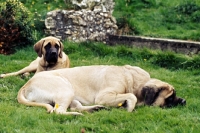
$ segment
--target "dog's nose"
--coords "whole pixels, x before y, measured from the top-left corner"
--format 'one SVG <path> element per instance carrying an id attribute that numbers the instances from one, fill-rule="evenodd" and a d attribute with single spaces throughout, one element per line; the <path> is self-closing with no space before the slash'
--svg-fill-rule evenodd
<path id="1" fill-rule="evenodd" d="M 52 50 L 51 55 L 56 55 L 58 53 L 54 51 L 53 52 Z"/>
<path id="2" fill-rule="evenodd" d="M 51 55 L 56 55 L 57 54 L 57 50 L 55 49 L 51 49 Z"/>
<path id="3" fill-rule="evenodd" d="M 180 99 L 180 100 L 179 104 L 182 105 L 186 105 L 186 100 L 184 99 Z"/>

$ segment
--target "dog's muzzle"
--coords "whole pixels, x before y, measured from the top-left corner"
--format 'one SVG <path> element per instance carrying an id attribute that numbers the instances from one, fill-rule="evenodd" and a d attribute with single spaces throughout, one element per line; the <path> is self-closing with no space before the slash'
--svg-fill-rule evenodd
<path id="1" fill-rule="evenodd" d="M 58 50 L 56 48 L 52 48 L 49 50 L 50 51 L 46 53 L 46 61 L 50 64 L 55 64 L 57 62 L 58 58 Z"/>
<path id="2" fill-rule="evenodd" d="M 182 106 L 186 105 L 186 100 L 181 98 L 179 98 L 178 101 L 179 106 L 180 105 L 184 105 Z"/>
<path id="3" fill-rule="evenodd" d="M 186 100 L 181 98 L 176 97 L 173 101 L 169 102 L 168 102 L 163 106 L 166 107 L 170 107 L 179 106 L 177 105 L 185 106 L 186 104 Z"/>

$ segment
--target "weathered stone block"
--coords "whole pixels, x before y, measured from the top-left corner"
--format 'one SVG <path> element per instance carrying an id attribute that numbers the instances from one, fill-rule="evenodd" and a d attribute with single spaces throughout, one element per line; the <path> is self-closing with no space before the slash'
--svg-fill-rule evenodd
<path id="1" fill-rule="evenodd" d="M 47 14 L 45 21 L 46 30 L 45 31 L 47 35 L 58 36 L 62 38 L 62 39 L 66 39 L 78 42 L 88 40 L 101 41 L 105 42 L 106 40 L 106 34 L 115 34 L 117 30 L 116 20 L 112 18 L 115 18 L 109 13 L 111 12 L 103 12 L 102 10 L 96 11 L 98 10 L 94 11 L 83 9 L 78 11 L 72 10 L 69 11 L 65 10 L 57 10 L 49 12 Z"/>

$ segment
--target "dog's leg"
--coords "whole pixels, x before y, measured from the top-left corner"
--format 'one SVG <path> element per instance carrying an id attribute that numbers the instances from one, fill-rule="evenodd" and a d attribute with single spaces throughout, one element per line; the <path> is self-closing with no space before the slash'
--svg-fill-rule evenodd
<path id="1" fill-rule="evenodd" d="M 71 86 L 72 85 L 66 84 L 65 85 L 70 88 L 68 89 L 62 89 L 62 91 L 61 91 L 56 94 L 55 101 L 55 105 L 54 110 L 56 114 L 71 115 L 82 115 L 82 113 L 76 112 L 67 112 L 68 106 L 69 108 L 71 103 L 72 103 L 74 96 L 74 92 L 70 90 Z"/>
<path id="2" fill-rule="evenodd" d="M 82 113 L 74 112 L 66 112 L 67 109 L 69 105 L 68 103 L 71 101 L 69 97 L 64 101 L 66 102 L 59 104 L 58 102 L 55 104 L 54 111 L 56 114 L 71 115 L 82 115 Z"/>
<path id="3" fill-rule="evenodd" d="M 63 105 L 56 104 L 55 108 L 54 106 L 55 109 L 54 110 L 56 114 L 70 115 L 84 115 L 82 113 L 76 112 L 66 112 L 66 107 L 61 106 Z"/>
<path id="4" fill-rule="evenodd" d="M 37 67 L 33 67 L 35 68 L 31 67 L 28 66 L 16 72 L 9 73 L 5 74 L 1 74 L 0 77 L 3 78 L 11 76 L 16 76 L 17 75 L 24 74 L 24 76 L 29 75 L 29 72 L 33 72 L 36 71 Z"/>
<path id="5" fill-rule="evenodd" d="M 132 112 L 134 109 L 137 102 L 137 99 L 135 95 L 131 93 L 119 94 L 114 93 L 116 92 L 105 92 L 98 94 L 95 100 L 95 104 L 100 104 L 116 107 L 122 106 L 126 108 L 128 112 Z"/>
<path id="6" fill-rule="evenodd" d="M 46 108 L 48 113 L 52 113 L 54 108 L 53 107 L 53 106 L 47 103 L 41 102 L 34 102 L 29 99 L 27 99 L 27 97 L 25 95 L 25 90 L 30 86 L 28 84 L 30 83 L 28 82 L 19 90 L 18 94 L 17 99 L 19 103 L 24 104 L 30 106 L 34 106 L 45 107 Z"/>
<path id="7" fill-rule="evenodd" d="M 51 104 L 39 102 L 40 101 L 34 102 L 30 101 L 25 98 L 23 94 L 24 93 L 23 91 L 25 90 L 20 90 L 18 97 L 18 102 L 26 105 L 33 106 L 45 107 L 46 108 L 48 113 L 52 113 L 55 112 L 56 114 L 71 115 L 82 115 L 82 113 L 74 112 L 66 112 L 67 109 L 69 105 L 71 100 L 73 97 L 72 93 L 67 93 L 70 95 L 63 95 L 57 94 L 59 98 L 58 97 L 55 101 L 55 106 L 54 108 Z M 41 96 L 42 95 L 37 95 L 39 96 L 35 99 L 39 99 Z"/>
<path id="8" fill-rule="evenodd" d="M 106 107 L 101 105 L 85 106 L 81 106 L 83 105 L 77 100 L 73 100 L 71 104 L 70 105 L 70 110 L 85 111 L 92 112 L 97 111 L 103 109 L 107 108 Z"/>
<path id="9" fill-rule="evenodd" d="M 16 72 L 9 73 L 5 74 L 1 74 L 0 77 L 0 78 L 4 78 L 10 76 L 14 76 L 22 74 L 25 74 L 25 76 L 28 75 L 29 72 L 35 72 L 37 70 L 38 64 L 38 60 L 39 56 L 38 58 L 30 63 L 29 66 L 27 66 L 20 70 Z"/>

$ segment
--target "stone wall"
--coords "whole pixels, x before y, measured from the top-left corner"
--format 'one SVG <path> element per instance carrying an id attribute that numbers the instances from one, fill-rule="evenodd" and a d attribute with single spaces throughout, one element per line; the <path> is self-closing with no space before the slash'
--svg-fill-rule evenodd
<path id="1" fill-rule="evenodd" d="M 82 9 L 78 11 L 72 10 L 57 10 L 49 12 L 48 12 L 45 20 L 45 24 L 46 28 L 45 32 L 47 35 L 51 35 L 57 37 L 61 39 L 66 39 L 68 40 L 77 42 L 89 40 L 97 41 L 101 41 L 105 42 L 106 40 L 106 34 L 115 34 L 118 27 L 117 27 L 115 18 L 114 18 L 110 12 L 104 12 L 100 9 L 94 9 L 93 11 L 86 9 Z"/>
<path id="2" fill-rule="evenodd" d="M 179 53 L 190 55 L 196 54 L 200 54 L 200 42 L 188 41 L 172 39 L 155 38 L 136 36 L 124 36 L 112 35 L 108 35 L 107 44 L 112 45 L 116 45 L 120 44 L 125 45 L 139 47 L 145 47 L 155 49 L 166 50 L 173 51 Z"/>

